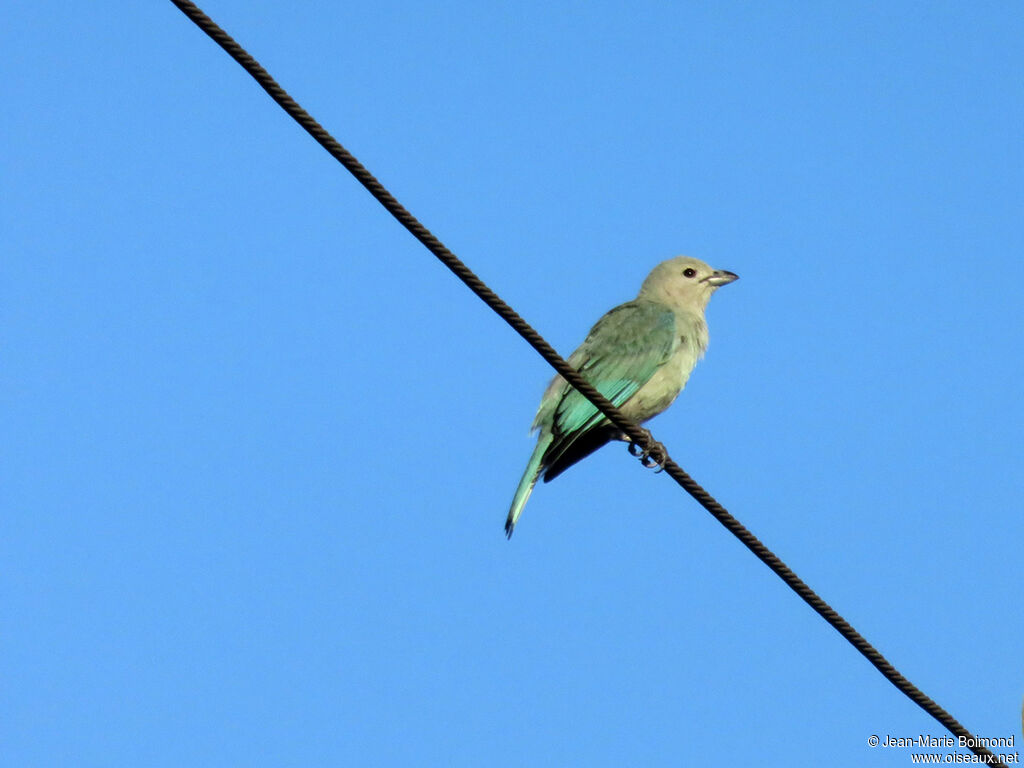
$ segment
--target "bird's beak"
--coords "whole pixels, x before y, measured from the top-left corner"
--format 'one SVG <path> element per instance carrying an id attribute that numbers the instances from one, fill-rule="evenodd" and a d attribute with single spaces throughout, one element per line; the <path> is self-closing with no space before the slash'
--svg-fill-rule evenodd
<path id="1" fill-rule="evenodd" d="M 733 282 L 740 277 L 731 271 L 723 270 L 716 270 L 704 280 L 711 285 L 717 287 Z"/>

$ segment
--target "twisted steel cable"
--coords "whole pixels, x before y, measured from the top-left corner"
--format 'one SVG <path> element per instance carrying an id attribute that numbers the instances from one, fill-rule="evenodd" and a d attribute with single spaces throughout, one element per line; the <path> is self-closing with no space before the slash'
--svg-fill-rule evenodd
<path id="1" fill-rule="evenodd" d="M 557 353 L 539 333 L 505 302 L 401 204 L 390 193 L 365 167 L 287 93 L 247 51 L 190 0 L 171 0 L 181 11 L 249 73 L 271 98 L 357 179 L 379 203 L 470 289 L 518 333 L 560 374 L 644 451 L 657 453 L 665 472 L 671 477 L 871 663 L 893 685 L 956 736 L 974 739 L 970 731 L 905 677 L 869 642 L 669 456 L 662 445 L 654 440 L 649 431 L 630 421 Z M 991 765 L 1007 767 L 983 746 L 970 746 L 971 750 Z"/>

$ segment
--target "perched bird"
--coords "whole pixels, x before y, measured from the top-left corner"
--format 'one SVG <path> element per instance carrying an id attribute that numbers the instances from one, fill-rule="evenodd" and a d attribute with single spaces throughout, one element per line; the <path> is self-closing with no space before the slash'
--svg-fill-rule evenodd
<path id="1" fill-rule="evenodd" d="M 637 298 L 611 309 L 594 326 L 568 362 L 630 419 L 639 424 L 663 412 L 678 396 L 708 344 L 708 331 L 703 312 L 714 290 L 739 278 L 732 272 L 714 269 L 698 259 L 681 256 L 659 263 L 644 280 Z M 545 391 L 530 431 L 539 429 L 538 442 L 515 493 L 504 529 L 509 539 L 539 476 L 548 482 L 611 440 L 630 440 L 608 418 L 557 374 Z"/>

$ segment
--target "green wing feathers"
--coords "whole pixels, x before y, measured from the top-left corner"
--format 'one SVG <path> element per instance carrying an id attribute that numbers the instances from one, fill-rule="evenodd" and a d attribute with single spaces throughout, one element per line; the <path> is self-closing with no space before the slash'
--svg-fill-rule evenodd
<path id="1" fill-rule="evenodd" d="M 668 308 L 650 301 L 634 301 L 616 307 L 599 320 L 580 347 L 569 360 L 598 391 L 618 407 L 627 402 L 671 356 L 678 342 L 675 333 L 675 316 Z M 548 466 L 579 437 L 605 421 L 604 415 L 586 398 L 564 381 L 562 387 L 545 398 L 555 399 L 549 423 L 537 425 L 549 428 L 554 438 L 543 463 Z"/>
<path id="2" fill-rule="evenodd" d="M 618 407 L 626 402 L 641 389 L 671 356 L 677 345 L 674 314 L 667 306 L 648 300 L 636 300 L 619 306 L 610 311 L 597 322 L 581 345 L 568 360 L 598 391 Z M 604 415 L 583 396 L 557 376 L 544 395 L 534 423 L 540 434 L 537 445 L 516 491 L 506 523 L 506 533 L 509 537 L 539 477 L 570 449 L 577 440 L 600 427 L 609 435 L 575 456 L 569 454 L 556 471 L 560 472 L 611 438 Z"/>

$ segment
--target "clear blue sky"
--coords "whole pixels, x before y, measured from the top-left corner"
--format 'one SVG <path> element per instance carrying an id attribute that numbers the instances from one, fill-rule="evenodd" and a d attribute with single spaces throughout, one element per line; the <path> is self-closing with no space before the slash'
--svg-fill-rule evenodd
<path id="1" fill-rule="evenodd" d="M 612 445 L 535 493 L 511 543 L 501 534 L 508 503 L 533 444 L 526 431 L 550 371 L 542 360 L 445 270 L 170 2 L 21 3 L 9 8 L 0 32 L 3 68 L 0 297 L 0 762 L 5 766 L 684 766 L 724 759 L 739 765 L 908 766 L 909 750 L 867 747 L 868 736 L 944 733 L 664 475 L 655 476 Z M 659 260 L 683 252 L 742 275 L 710 304 L 711 348 L 680 401 L 650 426 L 672 455 L 918 684 L 980 736 L 1018 736 L 1024 677 L 1021 342 L 1024 271 L 1024 12 L 1018 3 L 291 3 L 208 0 L 203 6 L 430 228 L 567 355 L 604 310 L 630 297 Z"/>

